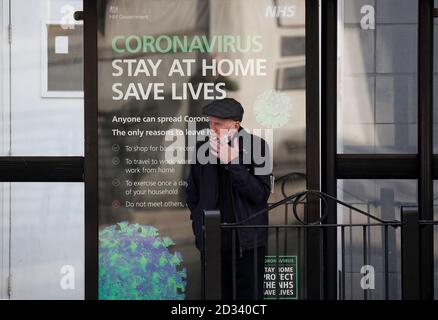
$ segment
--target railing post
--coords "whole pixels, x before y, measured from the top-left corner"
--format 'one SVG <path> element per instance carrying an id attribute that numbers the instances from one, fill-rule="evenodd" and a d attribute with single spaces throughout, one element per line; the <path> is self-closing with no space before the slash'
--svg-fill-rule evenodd
<path id="1" fill-rule="evenodd" d="M 420 244 L 419 215 L 417 207 L 402 207 L 401 210 L 402 228 L 401 233 L 401 254 L 402 262 L 401 266 L 402 290 L 402 300 L 416 300 L 420 299 Z"/>
<path id="2" fill-rule="evenodd" d="M 204 279 L 204 298 L 207 300 L 221 300 L 221 242 L 220 211 L 216 210 L 204 210 L 204 246 L 203 259 Z"/>

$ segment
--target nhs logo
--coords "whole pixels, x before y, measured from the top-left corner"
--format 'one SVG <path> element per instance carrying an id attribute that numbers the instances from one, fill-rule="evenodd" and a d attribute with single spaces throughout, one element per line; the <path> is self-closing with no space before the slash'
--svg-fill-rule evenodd
<path id="1" fill-rule="evenodd" d="M 265 15 L 267 17 L 273 18 L 284 17 L 282 18 L 294 17 L 296 12 L 296 5 L 292 5 L 286 6 L 288 5 L 281 5 L 277 6 L 269 6 L 266 8 Z"/>

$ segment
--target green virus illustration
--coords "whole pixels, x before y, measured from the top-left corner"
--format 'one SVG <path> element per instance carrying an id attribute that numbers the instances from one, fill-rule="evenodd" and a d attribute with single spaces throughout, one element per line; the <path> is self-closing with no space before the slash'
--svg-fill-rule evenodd
<path id="1" fill-rule="evenodd" d="M 291 99 L 285 94 L 279 92 L 275 90 L 268 90 L 263 93 L 257 97 L 253 107 L 253 109 L 257 122 L 266 128 L 279 128 L 285 125 L 289 121 L 290 113 L 292 108 Z"/>
<path id="2" fill-rule="evenodd" d="M 186 280 L 187 275 L 186 269 L 181 267 L 182 257 L 179 252 L 170 253 L 169 247 L 175 244 L 169 237 L 160 238 L 157 229 L 151 226 L 147 226 L 125 222 L 121 222 L 104 228 L 99 231 L 99 299 L 104 300 L 183 300 L 185 296 Z"/>

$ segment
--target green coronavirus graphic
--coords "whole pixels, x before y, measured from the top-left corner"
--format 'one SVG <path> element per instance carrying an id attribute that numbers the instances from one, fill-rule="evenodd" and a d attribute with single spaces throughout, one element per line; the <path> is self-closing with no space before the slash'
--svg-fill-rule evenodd
<path id="1" fill-rule="evenodd" d="M 283 126 L 287 123 L 289 119 L 292 106 L 290 97 L 285 94 L 279 92 L 275 90 L 268 90 L 263 93 L 257 97 L 255 102 L 253 108 L 257 122 L 266 128 L 279 128 Z"/>
<path id="2" fill-rule="evenodd" d="M 186 269 L 181 267 L 182 257 L 179 252 L 170 253 L 169 247 L 175 244 L 169 237 L 160 238 L 157 229 L 151 226 L 147 226 L 125 222 L 121 222 L 114 225 L 101 229 L 99 233 L 99 300 L 181 300 L 185 298 L 186 276 Z"/>

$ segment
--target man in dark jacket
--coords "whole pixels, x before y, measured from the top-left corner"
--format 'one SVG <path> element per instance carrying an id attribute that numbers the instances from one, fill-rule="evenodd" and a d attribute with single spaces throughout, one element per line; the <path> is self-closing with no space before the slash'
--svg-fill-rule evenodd
<path id="1" fill-rule="evenodd" d="M 211 135 L 204 141 L 199 142 L 196 147 L 196 160 L 191 166 L 188 179 L 187 194 L 187 204 L 191 212 L 192 225 L 196 240 L 196 246 L 201 252 L 201 259 L 203 252 L 203 236 L 202 227 L 204 210 L 221 210 L 221 223 L 237 223 L 242 222 L 243 225 L 268 225 L 267 203 L 271 188 L 271 165 L 268 146 L 264 140 L 245 131 L 240 125 L 243 115 L 243 107 L 234 99 L 227 98 L 215 101 L 203 108 L 203 112 L 209 119 Z M 263 299 L 264 258 L 267 240 L 267 228 L 237 228 L 235 243 L 236 249 L 236 299 Z M 222 248 L 222 299 L 233 299 L 232 258 L 232 231 L 228 229 L 221 232 Z M 262 214 L 253 215 L 258 212 Z"/>

